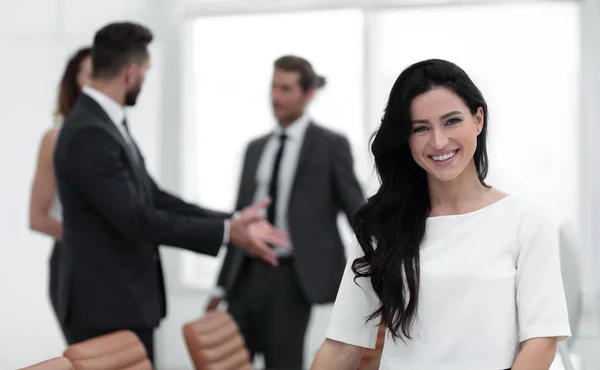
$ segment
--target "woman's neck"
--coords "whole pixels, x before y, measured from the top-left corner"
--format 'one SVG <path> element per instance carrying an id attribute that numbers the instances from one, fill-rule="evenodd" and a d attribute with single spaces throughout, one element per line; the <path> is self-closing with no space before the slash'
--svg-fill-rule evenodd
<path id="1" fill-rule="evenodd" d="M 474 163 L 472 161 L 456 179 L 449 181 L 440 181 L 429 177 L 428 181 L 432 214 L 451 214 L 469 212 L 474 208 L 478 208 L 483 199 L 483 194 L 490 189 L 482 185 L 479 179 Z"/>

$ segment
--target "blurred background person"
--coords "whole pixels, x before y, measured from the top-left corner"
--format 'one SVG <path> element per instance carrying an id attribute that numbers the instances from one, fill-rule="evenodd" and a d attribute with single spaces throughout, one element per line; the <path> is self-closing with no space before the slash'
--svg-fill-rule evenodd
<path id="1" fill-rule="evenodd" d="M 92 50 L 93 76 L 89 86 L 85 86 L 71 113 L 66 119 L 59 134 L 54 156 L 55 173 L 63 210 L 65 266 L 58 288 L 69 293 L 59 297 L 59 304 L 68 305 L 66 321 L 72 344 L 121 330 L 129 330 L 135 333 L 144 345 L 151 361 L 154 357 L 154 332 L 167 311 L 162 265 L 158 247 L 162 245 L 174 246 L 215 257 L 221 246 L 230 242 L 269 263 L 277 263 L 274 253 L 265 242 L 288 244 L 285 236 L 277 231 L 260 216 L 260 210 L 268 204 L 268 199 L 246 208 L 236 218 L 227 213 L 205 209 L 186 202 L 160 189 L 147 172 L 144 159 L 129 131 L 125 113 L 125 106 L 135 106 L 151 64 L 148 46 L 154 38 L 149 29 L 136 23 L 121 22 L 106 25 L 95 34 Z"/>
<path id="2" fill-rule="evenodd" d="M 270 266 L 240 250 L 229 247 L 219 276 L 216 296 L 209 302 L 208 310 L 214 310 L 224 297 L 227 302 L 229 311 L 237 322 L 252 355 L 258 352 L 264 355 L 266 369 L 302 369 L 305 335 L 313 304 L 333 303 L 339 285 L 346 259 L 344 247 L 337 224 L 338 213 L 343 212 L 350 222 L 365 198 L 354 171 L 354 164 L 348 140 L 342 135 L 318 125 L 308 113 L 308 107 L 317 90 L 325 85 L 325 79 L 317 75 L 309 61 L 297 56 L 287 55 L 275 60 L 272 79 L 271 98 L 273 111 L 277 124 L 273 131 L 249 143 L 245 155 L 236 209 L 241 209 L 267 196 L 273 199 L 267 210 L 267 220 L 280 229 L 290 234 L 292 248 L 273 246 L 279 261 L 279 267 Z"/>
<path id="3" fill-rule="evenodd" d="M 57 306 L 58 286 L 58 278 L 61 269 L 60 264 L 63 251 L 62 236 L 62 211 L 55 184 L 54 168 L 52 159 L 57 138 L 64 118 L 70 113 L 80 94 L 82 88 L 90 82 L 92 73 L 91 66 L 91 47 L 84 47 L 75 52 L 69 60 L 63 73 L 58 92 L 57 105 L 54 118 L 54 126 L 43 134 L 39 150 L 35 174 L 33 181 L 30 198 L 29 224 L 31 229 L 54 238 L 54 244 L 49 263 L 49 293 L 51 304 L 59 321 L 64 337 L 69 341 L 68 334 L 64 325 L 64 316 L 63 307 Z"/>

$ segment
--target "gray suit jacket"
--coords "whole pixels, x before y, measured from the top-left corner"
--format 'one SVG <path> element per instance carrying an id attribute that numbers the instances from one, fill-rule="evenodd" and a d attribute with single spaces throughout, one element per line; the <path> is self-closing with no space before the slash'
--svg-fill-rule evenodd
<path id="1" fill-rule="evenodd" d="M 337 225 L 337 217 L 340 211 L 344 212 L 350 223 L 357 209 L 364 203 L 364 196 L 353 169 L 353 160 L 349 143 L 346 138 L 311 122 L 306 131 L 293 184 L 288 209 L 289 230 L 294 249 L 294 265 L 304 292 L 310 302 L 320 304 L 334 302 L 346 262 L 344 248 Z M 251 142 L 247 147 L 237 201 L 236 209 L 240 210 L 252 204 L 256 186 L 256 173 L 261 155 L 270 135 L 266 135 Z M 228 246 L 225 260 L 218 279 L 218 286 L 225 288 L 228 296 L 237 279 L 243 263 L 248 256 L 241 250 Z"/>

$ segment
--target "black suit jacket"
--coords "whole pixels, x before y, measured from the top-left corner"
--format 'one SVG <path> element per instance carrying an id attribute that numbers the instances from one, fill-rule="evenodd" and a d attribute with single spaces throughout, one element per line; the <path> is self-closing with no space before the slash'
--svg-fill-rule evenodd
<path id="1" fill-rule="evenodd" d="M 344 212 L 350 223 L 358 209 L 364 201 L 364 195 L 353 169 L 353 160 L 349 143 L 346 138 L 312 122 L 307 128 L 300 154 L 297 171 L 293 182 L 291 195 L 287 210 L 290 235 L 294 248 L 294 265 L 304 292 L 309 301 L 320 304 L 334 302 L 346 262 L 344 250 L 337 224 L 337 217 L 340 211 Z M 256 186 L 256 172 L 264 148 L 270 136 L 268 135 L 251 142 L 246 151 L 236 208 L 239 210 L 253 203 Z M 246 257 L 245 253 L 229 246 L 224 263 L 219 276 L 218 285 L 226 289 L 228 296 L 239 276 L 240 269 Z"/>
<path id="2" fill-rule="evenodd" d="M 71 113 L 63 123 L 54 154 L 54 163 L 58 189 L 63 208 L 65 256 L 59 284 L 59 319 L 71 327 L 96 328 L 150 328 L 158 326 L 160 319 L 166 315 L 165 291 L 160 257 L 158 245 L 170 245 L 209 255 L 216 256 L 223 240 L 224 220 L 228 214 L 206 210 L 187 203 L 160 189 L 147 173 L 142 156 L 136 148 L 134 153 L 105 111 L 91 98 L 83 93 Z"/>

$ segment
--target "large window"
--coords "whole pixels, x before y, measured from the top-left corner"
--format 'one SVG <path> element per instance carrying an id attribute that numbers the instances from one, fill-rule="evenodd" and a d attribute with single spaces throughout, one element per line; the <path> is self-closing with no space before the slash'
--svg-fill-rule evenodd
<path id="1" fill-rule="evenodd" d="M 345 134 L 351 142 L 357 159 L 357 169 L 366 167 L 362 98 L 363 46 L 362 13 L 355 10 L 343 10 L 271 15 L 202 18 L 193 23 L 193 109 L 195 160 L 193 178 L 195 193 L 190 195 L 204 205 L 218 209 L 232 210 L 235 204 L 244 151 L 248 141 L 271 131 L 276 124 L 271 112 L 270 101 L 270 86 L 274 60 L 285 54 L 299 55 L 309 60 L 317 72 L 327 78 L 326 87 L 318 93 L 310 108 L 311 115 L 318 123 Z M 200 287 L 209 287 L 214 284 L 220 260 L 187 253 L 182 255 L 184 284 Z"/>
<path id="2" fill-rule="evenodd" d="M 358 174 L 370 193 L 378 186 L 368 151 L 368 136 L 378 125 L 392 84 L 400 72 L 411 63 L 427 58 L 442 58 L 455 62 L 467 71 L 482 91 L 489 105 L 490 131 L 489 149 L 490 165 L 489 183 L 511 193 L 519 193 L 545 203 L 556 210 L 559 217 L 577 222 L 579 206 L 579 81 L 580 62 L 579 5 L 574 2 L 511 3 L 489 5 L 434 6 L 373 10 L 367 18 L 361 9 L 261 15 L 243 15 L 200 18 L 194 21 L 192 46 L 193 56 L 193 117 L 186 132 L 193 137 L 193 151 L 186 160 L 193 162 L 193 169 L 185 174 L 194 199 L 207 206 L 228 210 L 234 207 L 243 152 L 248 141 L 271 130 L 275 124 L 269 106 L 269 92 L 273 61 L 280 56 L 289 53 L 303 56 L 312 62 L 317 72 L 328 78 L 327 87 L 319 93 L 310 110 L 316 121 L 348 135 L 353 147 Z M 186 286 L 213 287 L 220 260 L 186 253 L 182 258 L 182 276 Z"/>

